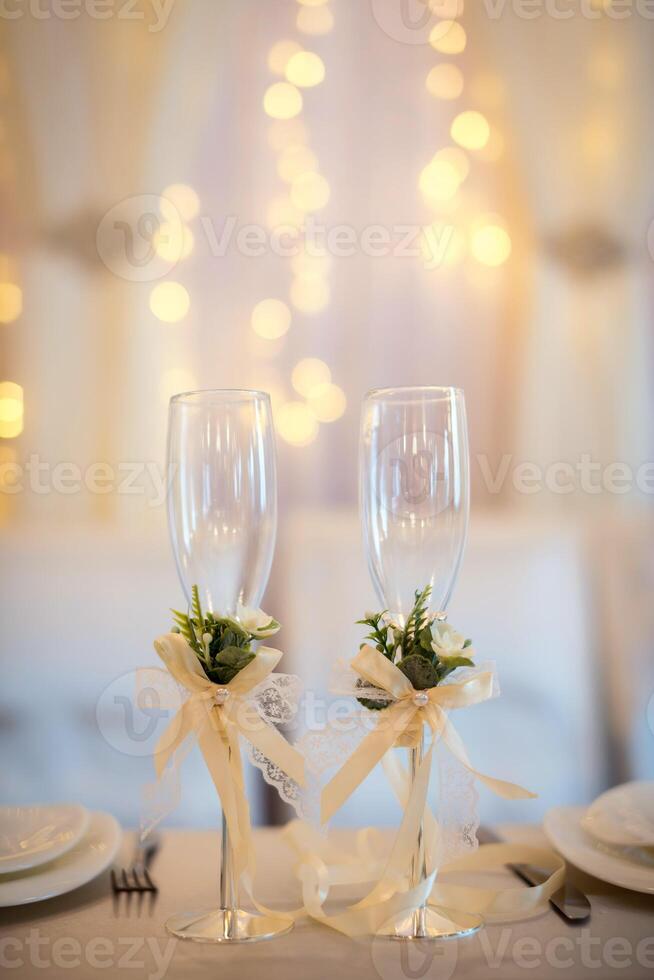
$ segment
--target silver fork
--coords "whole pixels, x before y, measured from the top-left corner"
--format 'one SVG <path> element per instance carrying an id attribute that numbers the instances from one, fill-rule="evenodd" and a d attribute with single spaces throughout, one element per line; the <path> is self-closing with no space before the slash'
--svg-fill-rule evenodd
<path id="1" fill-rule="evenodd" d="M 158 835 L 150 835 L 145 842 L 139 841 L 130 865 L 126 868 L 121 869 L 117 876 L 115 870 L 111 869 L 111 882 L 114 895 L 122 893 L 146 893 L 157 894 L 158 889 L 149 872 L 149 867 L 160 847 L 160 839 Z"/>

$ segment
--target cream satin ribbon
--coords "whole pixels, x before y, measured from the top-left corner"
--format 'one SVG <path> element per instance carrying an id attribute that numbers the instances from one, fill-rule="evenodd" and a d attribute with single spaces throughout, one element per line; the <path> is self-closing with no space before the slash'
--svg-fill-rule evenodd
<path id="1" fill-rule="evenodd" d="M 195 734 L 219 796 L 228 827 L 237 877 L 247 876 L 247 889 L 251 892 L 254 864 L 249 807 L 244 782 L 239 738 L 242 734 L 251 744 L 300 785 L 304 785 L 304 760 L 301 754 L 271 725 L 262 717 L 247 695 L 274 670 L 282 656 L 280 651 L 260 646 L 255 658 L 226 685 L 216 685 L 206 676 L 195 653 L 180 634 L 170 633 L 156 639 L 154 646 L 171 675 L 188 691 L 189 695 L 159 740 L 155 752 L 155 770 L 159 779 L 170 761 L 174 767 L 178 764 L 177 753 L 185 739 Z"/>
<path id="2" fill-rule="evenodd" d="M 432 745 L 428 754 L 430 761 L 433 745 L 440 738 L 463 766 L 496 794 L 509 799 L 534 798 L 534 794 L 515 784 L 484 775 L 473 768 L 461 739 L 448 717 L 448 710 L 480 703 L 492 697 L 493 675 L 489 672 L 484 672 L 457 683 L 444 684 L 427 690 L 416 690 L 400 669 L 375 649 L 366 644 L 353 659 L 351 666 L 367 683 L 388 693 L 393 700 L 385 709 L 380 710 L 377 725 L 366 737 L 324 789 L 321 796 L 321 821 L 326 823 L 395 744 L 415 744 L 426 722 L 433 734 Z"/>

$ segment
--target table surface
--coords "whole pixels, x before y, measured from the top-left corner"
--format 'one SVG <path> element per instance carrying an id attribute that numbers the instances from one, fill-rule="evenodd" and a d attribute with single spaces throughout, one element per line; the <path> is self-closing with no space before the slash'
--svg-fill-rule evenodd
<path id="1" fill-rule="evenodd" d="M 165 934 L 164 922 L 172 912 L 216 903 L 218 863 L 218 834 L 212 831 L 167 831 L 152 871 L 161 891 L 153 905 L 149 897 L 113 900 L 108 872 L 86 886 L 54 900 L 0 911 L 0 969 L 24 978 L 140 977 L 149 980 L 214 977 L 243 980 L 317 980 L 336 976 L 341 980 L 416 980 L 425 977 L 441 980 L 496 977 L 500 980 L 531 977 L 541 980 L 566 976 L 599 980 L 619 975 L 632 980 L 654 976 L 654 897 L 618 889 L 571 869 L 571 878 L 591 898 L 592 918 L 583 926 L 570 926 L 550 909 L 535 919 L 514 923 L 489 925 L 470 937 L 422 946 L 368 938 L 352 940 L 304 918 L 291 933 L 273 941 L 231 947 L 176 941 Z M 258 864 L 258 893 L 261 900 L 282 909 L 299 905 L 298 887 L 293 875 L 293 858 L 278 829 L 257 829 L 255 836 Z M 538 827 L 501 827 L 506 838 L 542 845 L 545 838 Z M 127 834 L 116 864 L 128 863 L 134 839 Z M 506 885 L 515 885 L 515 878 L 508 875 Z"/>

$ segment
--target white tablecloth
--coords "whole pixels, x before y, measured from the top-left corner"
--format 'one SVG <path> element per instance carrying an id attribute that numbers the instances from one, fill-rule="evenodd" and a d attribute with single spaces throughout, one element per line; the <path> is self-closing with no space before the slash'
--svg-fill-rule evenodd
<path id="1" fill-rule="evenodd" d="M 0 970 L 24 978 L 141 978 L 179 980 L 198 977 L 246 980 L 401 980 L 427 977 L 441 980 L 495 977 L 499 980 L 532 977 L 542 980 L 564 977 L 601 979 L 619 976 L 634 980 L 654 975 L 654 898 L 617 889 L 573 871 L 574 879 L 590 897 L 593 910 L 589 924 L 571 927 L 550 909 L 536 919 L 505 925 L 490 925 L 467 939 L 433 944 L 428 953 L 403 943 L 367 938 L 354 941 L 305 919 L 289 934 L 274 941 L 234 947 L 198 945 L 169 939 L 162 924 L 173 911 L 210 905 L 217 900 L 218 833 L 199 831 L 168 831 L 152 870 L 161 891 L 153 907 L 146 896 L 140 907 L 135 895 L 128 910 L 126 895 L 116 904 L 111 894 L 108 873 L 83 888 L 54 900 L 0 911 Z M 257 830 L 256 835 L 261 900 L 290 909 L 298 899 L 291 854 L 277 829 Z M 504 836 L 543 844 L 543 834 L 534 827 L 503 828 Z M 129 860 L 132 840 L 127 834 L 118 863 Z M 516 880 L 507 875 L 507 886 Z"/>

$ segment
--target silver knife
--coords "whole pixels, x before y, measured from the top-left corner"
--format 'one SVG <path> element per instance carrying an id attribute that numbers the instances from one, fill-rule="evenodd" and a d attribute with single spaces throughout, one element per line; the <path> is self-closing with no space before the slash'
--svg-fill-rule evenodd
<path id="1" fill-rule="evenodd" d="M 591 913 L 591 906 L 587 897 L 577 888 L 566 881 L 562 887 L 550 897 L 549 902 L 556 912 L 567 922 L 577 924 L 588 920 Z M 523 881 L 530 885 L 540 885 L 549 875 L 540 869 L 524 864 L 510 864 L 506 867 Z M 491 830 L 484 828 L 480 828 L 478 834 L 479 843 L 503 843 L 500 837 Z"/>

